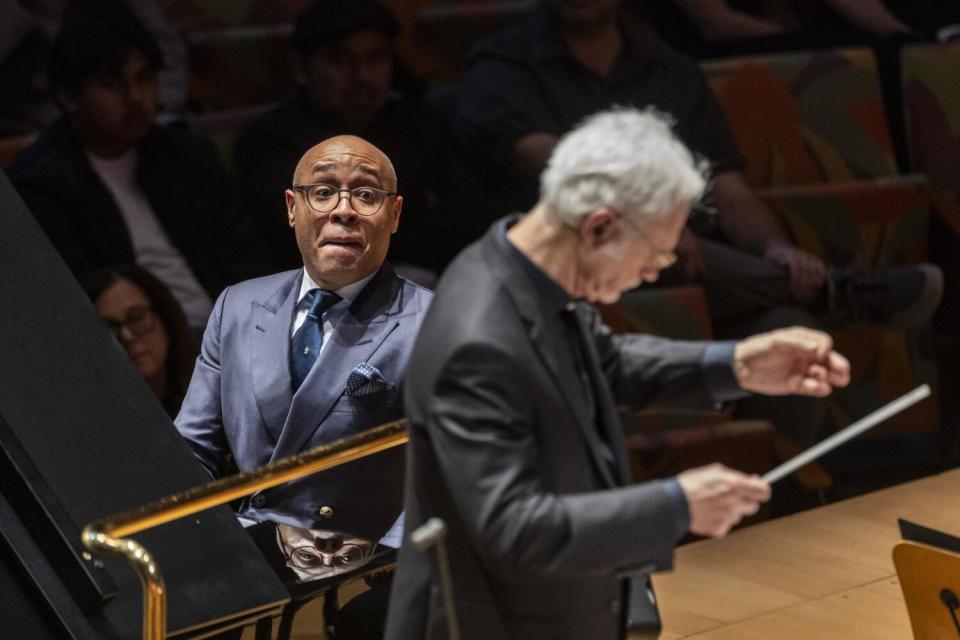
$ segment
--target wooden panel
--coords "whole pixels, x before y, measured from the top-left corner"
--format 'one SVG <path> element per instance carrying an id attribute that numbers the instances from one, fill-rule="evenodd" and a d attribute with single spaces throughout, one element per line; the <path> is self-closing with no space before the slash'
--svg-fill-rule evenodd
<path id="1" fill-rule="evenodd" d="M 890 554 L 900 537 L 896 519 L 902 517 L 947 532 L 960 531 L 960 510 L 944 507 L 957 504 L 960 493 L 960 469 L 952 471 L 734 532 L 727 539 L 702 541 L 677 550 L 675 572 L 654 576 L 664 628 L 661 640 L 685 638 L 770 638 L 818 637 L 857 638 L 909 637 L 909 623 Z M 840 611 L 856 620 L 862 607 L 884 622 L 879 627 L 892 630 L 886 634 L 847 635 L 842 622 L 834 619 Z M 824 625 L 821 631 L 811 632 L 809 627 L 818 621 Z M 804 632 L 794 636 L 794 624 Z"/>
<path id="2" fill-rule="evenodd" d="M 954 599 L 960 590 L 960 555 L 948 551 L 905 540 L 895 547 L 893 558 L 902 582 L 904 595 L 910 615 L 915 640 L 934 640 L 951 637 L 955 633 L 956 625 L 954 615 L 941 598 L 943 589 L 952 591 Z"/>
<path id="3" fill-rule="evenodd" d="M 736 624 L 688 637 L 692 640 L 768 640 L 775 638 L 785 640 L 801 640 L 834 638 L 846 640 L 902 640 L 910 637 L 910 626 L 896 579 L 885 579 L 820 599 L 809 601 Z"/>

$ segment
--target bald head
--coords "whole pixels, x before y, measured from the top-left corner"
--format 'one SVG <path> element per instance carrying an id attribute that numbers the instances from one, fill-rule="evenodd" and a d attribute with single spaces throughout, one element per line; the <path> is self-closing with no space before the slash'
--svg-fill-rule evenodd
<path id="1" fill-rule="evenodd" d="M 293 184 L 311 184 L 319 181 L 314 177 L 327 173 L 338 164 L 347 161 L 354 165 L 357 170 L 368 175 L 379 183 L 382 188 L 389 191 L 397 191 L 397 176 L 391 161 L 380 149 L 360 137 L 349 135 L 342 135 L 326 139 L 310 149 L 302 156 L 295 169 L 293 180 Z"/>
<path id="2" fill-rule="evenodd" d="M 334 206 L 321 211 L 307 198 L 317 190 L 287 189 L 285 195 L 289 223 L 294 230 L 307 273 L 321 287 L 333 290 L 362 279 L 376 272 L 382 266 L 389 248 L 391 235 L 397 231 L 404 198 L 396 193 L 397 179 L 392 163 L 381 150 L 359 137 L 346 135 L 327 139 L 307 151 L 298 163 L 294 175 L 294 185 L 325 185 L 324 193 L 334 190 L 338 192 L 336 200 L 328 200 Z M 383 196 L 374 212 L 362 203 L 369 203 L 373 189 L 383 191 L 375 197 Z"/>

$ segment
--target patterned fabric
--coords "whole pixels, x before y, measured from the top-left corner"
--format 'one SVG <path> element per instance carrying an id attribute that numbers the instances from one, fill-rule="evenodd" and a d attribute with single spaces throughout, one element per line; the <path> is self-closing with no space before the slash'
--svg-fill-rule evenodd
<path id="1" fill-rule="evenodd" d="M 780 54 L 709 61 L 701 65 L 723 108 L 742 151 L 747 159 L 745 174 L 749 183 L 757 188 L 807 184 L 854 178 L 887 176 L 896 174 L 896 164 L 874 57 L 868 48 Z"/>
<path id="2" fill-rule="evenodd" d="M 777 437 L 773 424 L 763 420 L 733 420 L 729 410 L 682 410 L 653 407 L 637 411 L 621 409 L 621 418 L 627 439 L 633 477 L 636 482 L 671 476 L 683 470 L 717 461 L 746 472 L 763 473 L 788 457 L 779 455 L 776 448 L 786 446 L 786 440 Z M 679 339 L 704 340 L 713 337 L 703 289 L 696 286 L 655 288 L 643 287 L 625 294 L 616 305 L 600 307 L 604 322 L 616 332 L 644 332 Z M 817 491 L 828 487 L 832 481 L 815 462 L 793 476 L 804 490 Z"/>
<path id="3" fill-rule="evenodd" d="M 756 187 L 789 187 L 770 191 L 763 196 L 784 222 L 797 244 L 824 258 L 830 264 L 877 268 L 927 259 L 929 214 L 933 209 L 953 229 L 960 230 L 960 212 L 922 181 L 898 178 L 874 58 L 869 50 L 855 49 L 810 53 L 793 53 L 706 63 L 704 67 L 747 160 L 746 177 Z M 828 399 L 829 421 L 836 429 L 925 381 L 936 389 L 937 374 L 929 330 L 902 330 L 860 326 L 832 331 L 837 346 L 852 362 L 854 379 L 849 387 Z M 960 74 L 960 48 L 923 45 L 904 50 L 904 91 L 914 165 L 933 174 L 936 182 L 960 192 L 960 91 L 955 80 Z M 866 437 L 936 431 L 938 420 L 936 398 L 901 413 Z M 881 181 L 849 179 L 887 178 Z"/>
<path id="4" fill-rule="evenodd" d="M 828 265 L 850 265 L 872 269 L 898 264 L 919 262 L 926 259 L 929 214 L 933 196 L 928 182 L 919 175 L 892 180 L 865 180 L 761 191 L 760 195 L 784 223 L 797 244 L 823 258 Z"/>
<path id="5" fill-rule="evenodd" d="M 348 377 L 346 388 L 347 395 L 355 397 L 368 395 L 389 388 L 393 385 L 386 381 L 378 369 L 365 362 L 356 365 Z"/>
<path id="6" fill-rule="evenodd" d="M 927 257 L 928 227 L 930 212 L 935 195 L 924 179 L 915 176 L 898 180 L 859 181 L 763 192 L 764 201 L 781 217 L 798 245 L 837 265 L 854 265 L 867 269 L 880 269 L 887 266 L 924 261 Z M 935 389 L 933 401 L 921 403 L 897 415 L 865 436 L 871 438 L 894 434 L 935 432 L 938 424 L 937 372 L 930 328 L 910 330 L 858 325 L 831 331 L 837 349 L 851 361 L 852 384 L 828 398 L 828 429 L 840 428 L 926 381 Z"/>
<path id="7" fill-rule="evenodd" d="M 948 190 L 956 198 L 960 198 L 960 81 L 960 43 L 946 44 L 923 44 L 904 47 L 901 54 L 902 86 L 910 160 L 913 169 L 927 174 L 935 184 Z"/>
<path id="8" fill-rule="evenodd" d="M 637 482 L 672 475 L 695 465 L 704 450 L 712 450 L 714 455 L 721 455 L 713 448 L 729 431 L 725 425 L 732 417 L 725 411 L 647 408 L 637 411 L 623 408 L 620 415 L 627 440 L 633 478 Z M 644 333 L 679 339 L 711 339 L 712 332 L 703 289 L 697 286 L 667 287 L 644 286 L 624 294 L 616 304 L 600 306 L 603 322 L 616 333 Z M 737 449 L 745 442 L 737 438 L 727 442 Z"/>
<path id="9" fill-rule="evenodd" d="M 798 245 L 824 258 L 828 263 L 878 269 L 891 265 L 921 262 L 927 258 L 929 215 L 937 195 L 925 180 L 917 176 L 893 180 L 867 180 L 769 190 L 760 193 L 772 210 L 780 217 Z M 872 431 L 866 437 L 911 433 L 930 433 L 937 429 L 937 371 L 929 330 L 907 330 L 858 325 L 831 331 L 837 348 L 852 361 L 853 379 L 851 385 L 828 399 L 827 431 L 842 427 L 925 381 L 934 388 L 934 399 L 911 408 Z M 710 339 L 712 334 L 703 292 L 699 287 L 641 288 L 624 295 L 617 305 L 602 309 L 604 320 L 615 332 L 642 332 L 682 339 Z M 691 416 L 660 412 L 643 412 L 627 422 L 647 431 L 715 422 L 704 415 Z"/>

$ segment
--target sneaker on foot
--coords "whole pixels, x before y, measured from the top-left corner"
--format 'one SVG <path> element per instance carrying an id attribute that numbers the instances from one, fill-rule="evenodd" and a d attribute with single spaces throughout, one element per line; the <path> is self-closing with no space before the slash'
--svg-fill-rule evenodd
<path id="1" fill-rule="evenodd" d="M 834 321 L 882 324 L 900 327 L 916 326 L 929 320 L 940 304 L 943 291 L 943 275 L 939 266 L 924 264 L 898 266 L 871 272 L 852 268 L 831 268 L 826 284 L 827 304 L 827 317 Z"/>

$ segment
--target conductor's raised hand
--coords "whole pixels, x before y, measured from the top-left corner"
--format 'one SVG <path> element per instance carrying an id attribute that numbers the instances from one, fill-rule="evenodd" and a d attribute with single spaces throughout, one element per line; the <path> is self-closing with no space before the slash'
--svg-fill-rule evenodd
<path id="1" fill-rule="evenodd" d="M 798 326 L 755 335 L 742 340 L 735 345 L 733 367 L 738 383 L 744 390 L 771 395 L 803 395 L 820 397 L 828 395 L 835 387 L 844 387 L 849 383 L 850 367 L 848 360 L 833 349 L 831 337 L 823 332 Z"/>
<path id="2" fill-rule="evenodd" d="M 692 469 L 681 473 L 676 477 L 687 500 L 690 517 L 689 531 L 697 535 L 717 537 L 723 536 L 744 517 L 756 513 L 762 503 L 768 500 L 771 494 L 770 485 L 756 476 L 750 476 L 716 463 L 711 465 Z"/>

